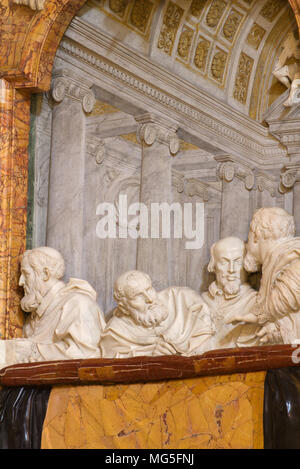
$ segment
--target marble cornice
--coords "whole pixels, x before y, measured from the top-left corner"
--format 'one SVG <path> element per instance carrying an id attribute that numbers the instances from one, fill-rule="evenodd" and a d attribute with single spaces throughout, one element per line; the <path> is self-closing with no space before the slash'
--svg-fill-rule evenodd
<path id="1" fill-rule="evenodd" d="M 172 112 L 172 116 L 186 132 L 210 145 L 225 152 L 231 152 L 245 162 L 250 161 L 260 169 L 277 166 L 282 166 L 286 160 L 286 151 L 263 125 L 236 111 L 226 104 L 220 102 L 181 79 L 169 73 L 161 67 L 120 44 L 77 17 L 72 23 L 67 34 L 61 44 L 58 56 L 67 59 L 76 66 L 80 62 L 80 67 L 93 78 L 95 86 L 105 87 L 117 95 L 122 83 L 122 90 L 128 100 L 135 103 L 139 100 L 139 104 L 144 107 L 145 112 L 152 111 L 168 115 Z M 109 54 L 110 59 L 106 58 Z"/>

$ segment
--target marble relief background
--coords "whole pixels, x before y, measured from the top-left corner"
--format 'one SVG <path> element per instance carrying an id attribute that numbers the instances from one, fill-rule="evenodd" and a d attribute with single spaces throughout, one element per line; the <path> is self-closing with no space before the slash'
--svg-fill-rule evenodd
<path id="1" fill-rule="evenodd" d="M 280 173 L 286 161 L 286 151 L 261 123 L 263 112 L 284 90 L 278 88 L 277 95 L 263 95 L 272 89 L 271 62 L 267 71 L 258 66 L 263 53 L 267 54 L 268 37 L 274 37 L 281 23 L 284 29 L 294 24 L 288 4 L 280 0 L 241 1 L 221 0 L 185 0 L 171 1 L 145 0 L 89 0 L 70 25 L 58 50 L 54 68 L 52 93 L 39 96 L 36 101 L 34 127 L 36 138 L 32 151 L 34 162 L 34 194 L 32 202 L 32 246 L 51 245 L 59 249 L 67 260 L 67 276 L 83 277 L 97 289 L 99 302 L 106 313 L 114 307 L 112 292 L 114 280 L 123 272 L 137 267 L 137 239 L 98 239 L 96 232 L 98 219 L 97 208 L 102 202 L 118 203 L 119 194 L 126 194 L 130 203 L 141 201 L 142 143 L 139 138 L 136 116 L 144 112 L 151 112 L 180 123 L 177 133 L 180 143 L 179 153 L 171 159 L 171 177 L 170 198 L 171 202 L 205 203 L 205 240 L 203 248 L 198 250 L 184 250 L 185 240 L 171 239 L 168 261 L 170 276 L 164 285 L 186 285 L 198 291 L 205 291 L 211 280 L 207 271 L 211 245 L 221 237 L 234 233 L 246 240 L 247 226 L 256 207 L 277 205 L 293 211 L 293 191 L 279 191 Z M 196 112 L 203 112 L 203 129 L 199 128 L 186 118 Z M 254 86 L 262 72 L 268 81 L 260 81 L 260 89 Z M 172 93 L 180 102 L 176 109 L 172 102 Z M 200 105 L 200 98 L 208 101 L 210 108 Z M 183 114 L 180 118 L 176 112 L 182 110 Z M 188 86 L 181 88 L 180 81 Z"/>

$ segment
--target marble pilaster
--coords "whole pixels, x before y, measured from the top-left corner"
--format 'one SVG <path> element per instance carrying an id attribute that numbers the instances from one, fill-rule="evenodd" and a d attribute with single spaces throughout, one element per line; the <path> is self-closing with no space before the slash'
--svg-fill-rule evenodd
<path id="1" fill-rule="evenodd" d="M 300 162 L 298 165 L 286 166 L 284 171 L 281 175 L 280 192 L 284 193 L 293 190 L 293 214 L 295 218 L 296 228 L 296 232 L 299 236 L 300 232 L 300 221 L 299 216 L 300 210 Z"/>
<path id="2" fill-rule="evenodd" d="M 172 203 L 172 187 L 171 156 L 173 156 L 179 151 L 179 140 L 176 134 L 177 124 L 170 122 L 167 119 L 147 114 L 135 118 L 139 124 L 137 132 L 142 145 L 141 181 L 140 202 L 144 204 L 148 210 L 148 214 L 151 214 L 151 204 Z M 162 237 L 162 226 L 160 226 L 159 238 L 153 238 L 151 234 L 151 230 L 154 226 L 154 221 L 152 217 L 149 225 L 148 238 L 139 237 L 137 247 L 137 269 L 145 272 L 149 274 L 153 280 L 154 287 L 159 290 L 169 286 L 170 278 L 170 239 Z"/>
<path id="3" fill-rule="evenodd" d="M 251 218 L 250 209 L 250 191 L 254 188 L 255 179 L 253 171 L 249 168 L 236 163 L 228 157 L 216 159 L 220 163 L 217 170 L 218 175 L 222 182 L 221 222 L 220 231 L 220 238 L 231 236 L 237 236 L 246 241 L 248 235 L 250 219 Z"/>
<path id="4" fill-rule="evenodd" d="M 50 183 L 47 230 L 47 245 L 55 248 L 62 253 L 63 257 L 67 259 L 66 276 L 82 276 L 82 243 L 84 227 L 84 184 L 86 141 L 86 114 L 92 111 L 95 100 L 93 93 L 90 89 L 91 84 L 66 72 L 62 72 L 54 76 L 52 88 L 52 95 L 56 104 L 53 109 L 52 128 L 51 160 L 50 167 Z"/>

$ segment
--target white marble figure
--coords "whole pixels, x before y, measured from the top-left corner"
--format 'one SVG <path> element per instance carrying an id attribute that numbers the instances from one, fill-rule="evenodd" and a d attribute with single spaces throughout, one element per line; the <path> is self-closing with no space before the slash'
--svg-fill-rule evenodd
<path id="1" fill-rule="evenodd" d="M 229 320 L 245 321 L 263 325 L 262 329 L 259 333 L 262 341 L 266 343 L 294 343 L 300 336 L 300 237 L 295 237 L 295 225 L 293 216 L 280 208 L 275 207 L 271 208 L 262 208 L 255 212 L 251 222 L 247 247 L 247 253 L 244 260 L 244 267 L 249 272 L 257 272 L 262 266 L 262 279 L 257 301 L 252 311 L 245 317 L 234 313 Z"/>
<path id="2" fill-rule="evenodd" d="M 300 94 L 298 97 L 298 93 L 300 84 L 300 41 L 296 39 L 292 30 L 287 36 L 284 42 L 277 62 L 275 67 L 273 71 L 273 75 L 285 86 L 290 89 L 289 99 L 285 101 L 284 106 L 289 107 L 300 102 Z M 292 59 L 292 63 L 287 63 L 287 62 Z"/>
<path id="3" fill-rule="evenodd" d="M 235 312 L 242 316 L 247 315 L 254 305 L 256 301 L 257 293 L 246 281 L 246 273 L 243 267 L 243 263 L 245 252 L 245 243 L 237 237 L 228 237 L 220 240 L 211 247 L 211 256 L 208 268 L 209 272 L 215 273 L 216 279 L 209 287 L 208 291 L 202 294 L 202 297 L 209 307 L 216 334 L 212 339 L 212 349 L 259 345 L 260 340 L 257 334 L 261 328 L 255 324 L 227 324 L 225 320 Z"/>
<path id="4" fill-rule="evenodd" d="M 19 283 L 23 288 L 25 294 L 21 301 L 21 307 L 24 311 L 29 313 L 25 321 L 23 338 L 0 341 L 2 366 L 16 363 L 85 358 L 98 358 L 100 354 L 98 346 L 101 334 L 105 326 L 104 316 L 96 301 L 96 293 L 87 281 L 72 278 L 67 285 L 62 280 L 65 268 L 64 261 L 59 252 L 49 247 L 42 247 L 26 251 L 22 257 L 21 266 L 21 274 Z"/>
<path id="5" fill-rule="evenodd" d="M 101 357 L 106 358 L 124 358 L 136 356 L 152 356 L 176 354 L 189 356 L 195 354 L 200 354 L 211 348 L 210 340 L 214 332 L 211 325 L 210 314 L 208 307 L 197 293 L 187 287 L 170 287 L 160 292 L 156 292 L 148 275 L 139 271 L 130 271 L 121 275 L 115 283 L 114 297 L 118 304 L 111 318 L 108 322 L 100 342 Z"/>

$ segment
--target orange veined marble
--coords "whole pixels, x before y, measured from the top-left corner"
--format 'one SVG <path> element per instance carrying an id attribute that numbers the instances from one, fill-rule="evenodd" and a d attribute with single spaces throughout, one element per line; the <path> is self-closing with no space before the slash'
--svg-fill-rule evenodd
<path id="1" fill-rule="evenodd" d="M 51 392 L 42 435 L 42 449 L 203 449 L 263 448 L 263 401 L 265 372 L 254 373 L 140 384 L 101 386 L 55 387 Z"/>
<path id="2" fill-rule="evenodd" d="M 25 6 L 15 4 L 10 0 L 2 0 L 0 6 L 0 144 L 0 247 L 0 339 L 21 336 L 23 319 L 20 309 L 20 291 L 18 284 L 20 255 L 24 252 L 26 244 L 27 204 L 28 150 L 30 124 L 30 95 L 32 91 L 48 90 L 50 86 L 53 62 L 60 40 L 73 16 L 87 0 L 47 0 L 43 11 L 34 11 Z"/>
<path id="3" fill-rule="evenodd" d="M 27 198 L 27 151 L 29 135 L 30 107 L 30 96 L 28 92 L 14 89 L 6 80 L 0 80 L 0 166 L 1 170 L 0 187 L 0 296 L 0 337 L 5 338 L 21 335 L 23 319 L 19 304 L 20 302 L 18 284 L 19 258 L 25 248 L 26 238 Z"/>

